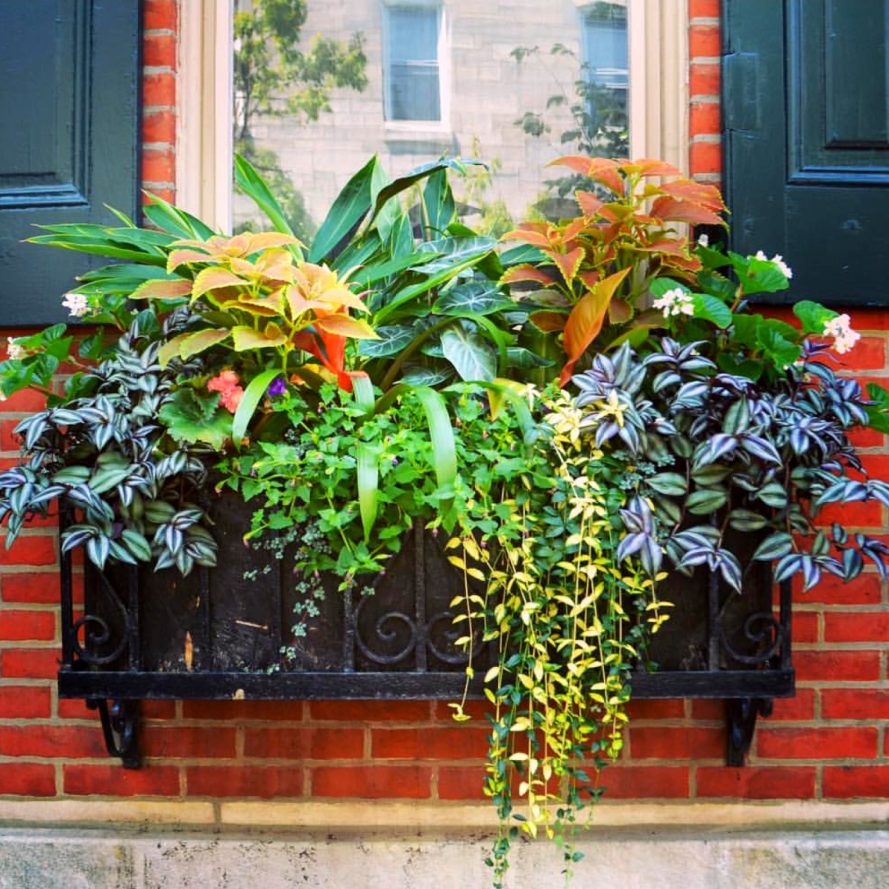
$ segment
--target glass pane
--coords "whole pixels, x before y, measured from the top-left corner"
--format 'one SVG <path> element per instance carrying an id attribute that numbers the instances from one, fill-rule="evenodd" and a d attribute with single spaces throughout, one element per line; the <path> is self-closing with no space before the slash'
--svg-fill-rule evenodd
<path id="1" fill-rule="evenodd" d="M 460 220 L 480 232 L 503 233 L 527 217 L 575 214 L 572 193 L 578 181 L 563 168 L 547 168 L 547 162 L 566 154 L 628 155 L 627 104 L 628 85 L 627 0 L 580 5 L 574 0 L 415 0 L 401 4 L 388 0 L 235 0 L 235 147 L 258 167 L 284 205 L 294 227 L 310 240 L 348 179 L 375 154 L 390 179 L 443 155 L 482 160 L 488 166 L 469 166 L 466 177 L 452 177 Z M 246 198 L 235 202 L 236 226 L 267 226 Z"/>

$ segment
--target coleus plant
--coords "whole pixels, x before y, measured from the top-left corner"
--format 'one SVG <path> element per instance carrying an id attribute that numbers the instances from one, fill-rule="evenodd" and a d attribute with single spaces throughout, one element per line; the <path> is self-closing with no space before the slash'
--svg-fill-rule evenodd
<path id="1" fill-rule="evenodd" d="M 585 352 L 609 349 L 624 336 L 644 337 L 651 328 L 658 326 L 660 314 L 645 309 L 655 279 L 668 275 L 690 276 L 704 267 L 687 234 L 677 231 L 677 224 L 723 225 L 720 214 L 725 208 L 717 188 L 683 178 L 675 167 L 657 160 L 628 161 L 570 156 L 557 159 L 552 164 L 565 166 L 596 184 L 607 199 L 591 190 L 575 191 L 579 215 L 559 222 L 529 221 L 503 236 L 506 240 L 517 240 L 535 248 L 531 261 L 519 262 L 507 269 L 500 281 L 524 288 L 513 293 L 533 310 L 528 318 L 542 333 L 559 335 L 565 360 L 559 380 L 565 385 Z"/>

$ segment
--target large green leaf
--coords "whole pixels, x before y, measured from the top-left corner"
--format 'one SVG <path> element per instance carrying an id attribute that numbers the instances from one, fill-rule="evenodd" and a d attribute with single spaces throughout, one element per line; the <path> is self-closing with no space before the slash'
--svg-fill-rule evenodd
<path id="1" fill-rule="evenodd" d="M 450 288 L 440 296 L 434 305 L 434 310 L 440 314 L 444 314 L 460 316 L 468 313 L 484 316 L 515 307 L 513 301 L 503 295 L 494 283 L 488 282 L 473 281 L 465 284 L 458 284 Z"/>
<path id="2" fill-rule="evenodd" d="M 455 217 L 456 209 L 456 203 L 445 170 L 432 174 L 423 189 L 423 225 L 432 233 L 444 233 Z"/>
<path id="3" fill-rule="evenodd" d="M 329 260 L 337 255 L 348 240 L 357 230 L 371 209 L 373 197 L 373 182 L 378 159 L 375 154 L 348 182 L 335 200 L 327 216 L 319 228 L 309 252 L 309 260 L 316 263 L 325 259 Z"/>
<path id="4" fill-rule="evenodd" d="M 421 180 L 438 172 L 452 169 L 463 172 L 466 163 L 479 163 L 475 161 L 465 161 L 455 158 L 441 158 L 418 166 L 380 189 L 375 198 L 373 220 L 377 217 L 391 199 Z"/>
<path id="5" fill-rule="evenodd" d="M 378 502 L 379 448 L 360 440 L 357 446 L 357 485 L 360 515 L 363 529 L 365 542 L 369 541 L 372 530 L 377 516 Z"/>
<path id="6" fill-rule="evenodd" d="M 232 424 L 232 417 L 227 411 L 218 408 L 220 394 L 198 395 L 191 387 L 183 387 L 175 392 L 172 397 L 159 411 L 159 419 L 168 429 L 173 438 L 191 443 L 203 442 L 211 446 L 214 450 L 223 451 L 226 440 L 231 436 Z"/>
<path id="7" fill-rule="evenodd" d="M 374 328 L 380 339 L 372 340 L 360 340 L 358 348 L 359 353 L 362 357 L 371 358 L 388 357 L 399 353 L 412 342 L 417 333 L 414 328 L 406 325 L 393 325 Z"/>
<path id="8" fill-rule="evenodd" d="M 495 352 L 490 348 L 483 338 L 473 331 L 468 331 L 456 324 L 441 333 L 441 346 L 444 357 L 452 364 L 461 378 L 466 381 L 492 381 L 496 378 L 497 360 Z"/>

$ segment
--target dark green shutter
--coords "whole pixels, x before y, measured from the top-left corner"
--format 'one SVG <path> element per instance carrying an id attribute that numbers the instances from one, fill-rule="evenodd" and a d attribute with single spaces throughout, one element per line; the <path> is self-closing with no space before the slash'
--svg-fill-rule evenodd
<path id="1" fill-rule="evenodd" d="M 733 248 L 746 255 L 759 249 L 782 254 L 795 273 L 787 300 L 810 298 L 833 304 L 884 305 L 889 301 L 889 6 L 882 0 L 723 0 L 724 43 L 723 84 L 726 199 L 732 211 Z"/>
<path id="2" fill-rule="evenodd" d="M 85 256 L 21 243 L 22 239 L 36 233 L 33 224 L 113 221 L 103 203 L 134 215 L 138 207 L 140 51 L 141 33 L 140 0 L 0 0 L 0 233 L 0 326 L 41 324 L 66 318 L 59 299 L 73 284 L 73 277 L 100 263 Z"/>

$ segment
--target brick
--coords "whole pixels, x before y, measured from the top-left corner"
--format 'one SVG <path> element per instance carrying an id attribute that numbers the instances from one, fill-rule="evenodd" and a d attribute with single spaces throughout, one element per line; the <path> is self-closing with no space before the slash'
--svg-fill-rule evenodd
<path id="1" fill-rule="evenodd" d="M 39 566 L 56 564 L 57 546 L 55 537 L 47 535 L 20 537 L 15 541 L 11 549 L 6 549 L 5 534 L 0 543 L 0 565 L 5 566 L 13 565 L 22 566 L 30 565 Z"/>
<path id="2" fill-rule="evenodd" d="M 825 798 L 841 799 L 864 798 L 873 798 L 886 799 L 889 795 L 889 766 L 826 766 L 823 771 L 822 780 L 822 793 Z"/>
<path id="3" fill-rule="evenodd" d="M 55 679 L 59 668 L 59 655 L 57 649 L 27 649 L 17 648 L 0 651 L 0 677 L 7 678 L 38 678 Z"/>
<path id="4" fill-rule="evenodd" d="M 184 701 L 183 706 L 183 717 L 187 719 L 239 721 L 262 720 L 285 720 L 300 721 L 302 717 L 302 703 L 297 701 Z"/>
<path id="5" fill-rule="evenodd" d="M 149 757 L 168 758 L 205 758 L 234 757 L 236 753 L 236 730 L 232 728 L 209 727 L 205 728 L 186 727 L 178 725 L 174 727 L 149 727 L 143 730 L 140 740 L 144 754 Z"/>
<path id="6" fill-rule="evenodd" d="M 166 67 L 176 69 L 176 37 L 172 35 L 147 35 L 143 42 L 143 65 L 150 67 Z"/>
<path id="7" fill-rule="evenodd" d="M 817 651 L 796 649 L 793 658 L 798 682 L 823 681 L 873 681 L 880 679 L 880 654 L 876 651 Z"/>
<path id="8" fill-rule="evenodd" d="M 764 726 L 758 729 L 755 739 L 756 756 L 760 758 L 815 759 L 873 758 L 877 753 L 877 729 L 872 727 L 773 728 Z"/>
<path id="9" fill-rule="evenodd" d="M 720 69 L 718 63 L 697 63 L 693 62 L 690 66 L 690 96 L 720 96 Z"/>
<path id="10" fill-rule="evenodd" d="M 142 156 L 143 164 L 142 169 L 143 181 L 148 182 L 172 182 L 175 178 L 175 159 L 172 150 L 157 151 L 153 150 L 144 150 Z"/>
<path id="11" fill-rule="evenodd" d="M 815 690 L 810 688 L 801 688 L 796 690 L 795 696 L 790 698 L 779 698 L 774 700 L 774 708 L 772 713 L 768 718 L 770 722 L 813 720 L 815 713 Z"/>
<path id="12" fill-rule="evenodd" d="M 720 15 L 720 0 L 690 0 L 689 5 L 689 18 L 707 17 L 712 18 L 718 18 Z"/>
<path id="13" fill-rule="evenodd" d="M 490 730 L 480 727 L 476 728 L 471 724 L 464 724 L 458 727 L 427 729 L 374 729 L 372 735 L 372 757 L 384 759 L 476 759 L 484 756 L 488 748 Z"/>
<path id="14" fill-rule="evenodd" d="M 431 706 L 429 701 L 402 701 L 367 700 L 363 701 L 313 701 L 308 705 L 311 718 L 319 720 L 335 720 L 363 722 L 382 722 L 387 723 L 391 721 L 429 722 L 431 714 Z M 447 718 L 447 714 L 443 714 L 442 718 Z"/>
<path id="15" fill-rule="evenodd" d="M 0 719 L 38 719 L 49 718 L 51 714 L 51 697 L 49 687 L 19 686 L 1 686 L 0 691 Z"/>
<path id="16" fill-rule="evenodd" d="M 271 758 L 298 759 L 354 759 L 362 757 L 364 749 L 364 730 L 359 728 L 344 729 L 340 728 L 263 728 L 245 729 L 244 756 Z"/>
<path id="17" fill-rule="evenodd" d="M 484 799 L 485 771 L 484 766 L 470 767 L 443 767 L 439 770 L 438 781 L 438 798 L 442 800 L 479 800 Z"/>
<path id="18" fill-rule="evenodd" d="M 690 147 L 690 168 L 694 174 L 709 173 L 720 173 L 722 164 L 722 151 L 720 143 L 693 143 Z"/>
<path id="19" fill-rule="evenodd" d="M 859 611 L 829 612 L 824 614 L 825 628 L 825 642 L 889 642 L 889 612 Z M 796 621 L 794 617 L 794 638 L 796 638 Z"/>
<path id="20" fill-rule="evenodd" d="M 185 769 L 188 796 L 235 797 L 256 797 L 264 799 L 286 797 L 297 797 L 302 795 L 304 785 L 302 768 L 275 768 L 204 766 L 194 766 Z"/>
<path id="21" fill-rule="evenodd" d="M 161 73 L 149 75 L 142 80 L 143 102 L 148 105 L 164 108 L 174 108 L 176 104 L 176 74 Z M 142 142 L 167 142 L 174 143 L 176 139 L 176 113 L 172 111 L 146 111 L 142 116 Z"/>
<path id="22" fill-rule="evenodd" d="M 35 611 L 23 609 L 5 609 L 0 611 L 0 639 L 11 641 L 53 641 L 55 637 L 55 613 L 48 611 Z"/>
<path id="23" fill-rule="evenodd" d="M 31 413 L 39 411 L 45 408 L 46 402 L 46 396 L 40 393 L 28 389 L 24 389 L 10 395 L 2 404 L 2 409 L 4 413 L 11 413 L 16 412 L 27 413 Z"/>
<path id="24" fill-rule="evenodd" d="M 325 797 L 372 799 L 425 798 L 430 797 L 431 769 L 424 767 L 379 766 L 375 764 L 365 766 L 319 767 L 312 770 L 312 797 Z"/>
<path id="25" fill-rule="evenodd" d="M 715 103 L 693 103 L 690 108 L 690 114 L 689 131 L 691 135 L 715 135 L 721 133 L 721 114 L 719 105 Z"/>
<path id="26" fill-rule="evenodd" d="M 156 30 L 177 30 L 177 0 L 144 0 L 144 27 L 145 31 Z"/>
<path id="27" fill-rule="evenodd" d="M 101 730 L 97 722 L 95 726 L 36 725 L 0 726 L 0 754 L 5 756 L 52 757 L 64 756 L 68 758 L 102 756 L 108 755 L 104 745 Z"/>
<path id="28" fill-rule="evenodd" d="M 801 581 L 799 577 L 794 578 L 794 601 L 801 603 L 820 603 L 833 605 L 846 604 L 875 605 L 882 601 L 882 583 L 877 573 L 865 573 L 846 583 L 841 578 L 825 573 L 817 586 L 806 592 L 801 592 Z"/>
<path id="29" fill-rule="evenodd" d="M 56 792 L 55 781 L 55 769 L 53 765 L 40 763 L 16 763 L 0 763 L 0 796 L 6 795 L 29 796 L 54 796 Z"/>
<path id="30" fill-rule="evenodd" d="M 814 643 L 819 641 L 819 614 L 815 612 L 805 612 L 796 610 L 793 615 L 792 632 L 792 636 L 794 643 Z"/>
<path id="31" fill-rule="evenodd" d="M 882 505 L 876 501 L 867 502 L 837 503 L 827 505 L 819 512 L 817 524 L 824 526 L 831 523 L 836 522 L 847 528 L 865 528 L 882 529 L 885 525 Z M 865 459 L 868 455 L 863 455 Z"/>
<path id="32" fill-rule="evenodd" d="M 651 728 L 630 726 L 630 754 L 633 760 L 654 758 L 673 759 L 699 759 L 725 756 L 725 735 L 724 728 L 680 727 L 661 727 Z"/>
<path id="33" fill-rule="evenodd" d="M 631 765 L 606 768 L 600 775 L 600 787 L 604 790 L 606 799 L 684 798 L 689 797 L 689 769 L 685 766 L 644 766 Z"/>
<path id="34" fill-rule="evenodd" d="M 179 780 L 179 771 L 176 767 L 162 766 L 147 766 L 140 769 L 124 769 L 119 764 L 100 765 L 78 764 L 64 764 L 63 769 L 63 783 L 64 793 L 74 795 L 131 796 L 178 796 L 180 787 Z"/>
<path id="35" fill-rule="evenodd" d="M 691 717 L 695 720 L 724 721 L 726 713 L 726 706 L 725 702 L 721 700 L 701 699 L 691 701 Z"/>
<path id="36" fill-rule="evenodd" d="M 841 689 L 822 689 L 821 694 L 821 710 L 823 719 L 857 720 L 870 721 L 877 719 L 889 719 L 889 689 L 853 688 L 843 688 Z"/>
<path id="37" fill-rule="evenodd" d="M 140 714 L 143 719 L 152 720 L 169 720 L 175 718 L 176 712 L 176 702 L 169 700 L 146 700 L 139 703 Z"/>
<path id="38" fill-rule="evenodd" d="M 59 718 L 68 720 L 73 719 L 86 719 L 94 721 L 98 720 L 97 712 L 88 708 L 85 701 L 80 699 L 58 699 L 57 714 Z"/>
<path id="39" fill-rule="evenodd" d="M 487 725 L 488 717 L 494 713 L 493 705 L 485 699 L 468 700 L 464 703 L 463 710 L 464 714 L 475 720 L 482 721 Z M 434 717 L 443 724 L 454 725 L 454 715 L 456 711 L 451 702 L 439 701 L 434 703 Z"/>
<path id="40" fill-rule="evenodd" d="M 882 337 L 863 336 L 856 344 L 854 350 L 849 356 L 848 361 L 857 371 L 866 370 L 882 370 L 886 368 L 886 339 Z"/>
<path id="41" fill-rule="evenodd" d="M 700 766 L 696 771 L 696 796 L 700 798 L 781 799 L 810 799 L 815 795 L 816 767 L 768 767 L 746 766 L 742 768 L 712 767 Z"/>
<path id="42" fill-rule="evenodd" d="M 885 435 L 882 433 L 870 428 L 856 427 L 847 431 L 850 442 L 857 448 L 885 447 Z"/>
<path id="43" fill-rule="evenodd" d="M 721 53 L 720 30 L 719 25 L 692 25 L 689 29 L 689 56 L 692 60 L 697 57 L 719 57 Z"/>
<path id="44" fill-rule="evenodd" d="M 13 419 L 0 422 L 0 450 L 9 450 L 19 452 L 21 445 L 21 437 L 14 433 L 13 431 L 20 421 L 19 419 Z"/>
<path id="45" fill-rule="evenodd" d="M 176 191 L 172 188 L 159 188 L 154 186 L 150 188 L 150 193 L 170 203 L 175 203 L 176 199 Z M 150 201 L 149 195 L 142 194 L 142 201 L 143 205 Z"/>
<path id="46" fill-rule="evenodd" d="M 627 712 L 631 723 L 641 720 L 652 719 L 676 719 L 684 717 L 684 702 L 680 700 L 646 700 L 639 699 L 630 701 Z"/>

